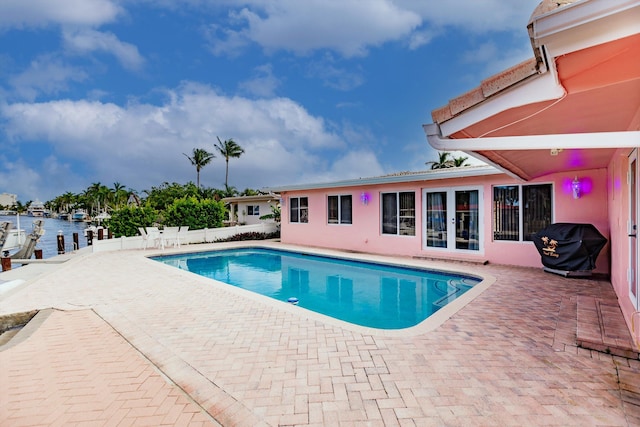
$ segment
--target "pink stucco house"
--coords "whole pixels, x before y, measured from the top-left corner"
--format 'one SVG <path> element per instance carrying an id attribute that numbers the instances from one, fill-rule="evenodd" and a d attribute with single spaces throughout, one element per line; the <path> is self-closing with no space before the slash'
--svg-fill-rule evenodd
<path id="1" fill-rule="evenodd" d="M 609 241 L 600 254 L 594 272 L 609 275 L 623 313 L 636 345 L 640 340 L 640 297 L 638 263 L 640 249 L 637 236 L 639 201 L 638 150 L 640 139 L 640 0 L 601 0 L 555 1 L 543 0 L 533 13 L 528 28 L 534 57 L 481 82 L 475 89 L 452 99 L 447 105 L 432 111 L 432 123 L 423 126 L 430 146 L 442 151 L 461 151 L 487 162 L 490 166 L 455 168 L 312 185 L 294 185 L 278 188 L 282 199 L 282 242 L 392 255 L 457 259 L 526 266 L 541 266 L 540 256 L 530 237 L 548 224 L 561 222 L 593 224 Z"/>

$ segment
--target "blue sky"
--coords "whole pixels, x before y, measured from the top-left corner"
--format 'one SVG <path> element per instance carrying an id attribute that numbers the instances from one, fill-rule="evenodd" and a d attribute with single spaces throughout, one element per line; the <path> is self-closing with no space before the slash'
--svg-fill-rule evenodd
<path id="1" fill-rule="evenodd" d="M 213 152 L 216 138 L 235 140 L 246 152 L 241 158 L 229 160 L 229 185 L 239 189 L 330 181 L 426 169 L 425 162 L 436 159 L 437 153 L 428 146 L 421 124 L 431 122 L 430 111 L 478 85 L 482 79 L 533 56 L 525 27 L 539 0 L 119 0 L 1 0 L 0 11 L 0 191 L 16 194 L 23 203 L 37 198 L 44 201 L 68 191 L 78 193 L 97 181 L 111 188 L 115 181 L 139 192 L 165 182 L 196 182 L 195 169 L 183 154 L 200 147 Z M 224 188 L 225 161 L 219 156 L 201 171 L 202 186 Z"/>

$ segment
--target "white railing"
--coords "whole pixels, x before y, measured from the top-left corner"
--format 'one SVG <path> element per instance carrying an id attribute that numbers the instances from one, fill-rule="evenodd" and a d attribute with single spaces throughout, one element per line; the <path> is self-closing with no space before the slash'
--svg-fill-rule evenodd
<path id="1" fill-rule="evenodd" d="M 254 232 L 259 233 L 272 233 L 278 230 L 276 223 L 263 223 L 259 224 L 194 230 L 189 230 L 180 236 L 180 244 L 184 245 L 202 243 L 211 243 L 220 240 L 227 239 L 238 234 Z M 100 240 L 94 239 L 92 247 L 94 252 L 110 251 L 132 249 L 142 249 L 146 246 L 142 236 L 134 236 Z"/>

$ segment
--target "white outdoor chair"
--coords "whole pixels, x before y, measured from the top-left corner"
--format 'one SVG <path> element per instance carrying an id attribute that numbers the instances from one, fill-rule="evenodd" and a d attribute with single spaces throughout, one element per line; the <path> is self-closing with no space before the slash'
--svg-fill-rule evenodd
<path id="1" fill-rule="evenodd" d="M 165 245 L 171 245 L 174 247 L 180 247 L 179 236 L 179 227 L 164 227 L 162 234 L 162 238 Z"/>
<path id="2" fill-rule="evenodd" d="M 180 243 L 186 238 L 187 231 L 189 230 L 189 226 L 181 226 L 179 227 L 178 238 L 178 247 L 180 247 Z"/>
<path id="3" fill-rule="evenodd" d="M 143 240 L 143 249 L 147 250 L 146 249 L 148 245 L 148 239 L 149 237 L 144 227 L 138 227 L 138 230 Z"/>
<path id="4" fill-rule="evenodd" d="M 156 248 L 159 243 L 164 249 L 163 242 L 161 236 L 160 230 L 156 227 L 146 227 L 147 239 L 147 245 L 146 243 L 145 248 L 149 245 L 149 241 L 150 242 L 154 243 L 152 247 Z"/>

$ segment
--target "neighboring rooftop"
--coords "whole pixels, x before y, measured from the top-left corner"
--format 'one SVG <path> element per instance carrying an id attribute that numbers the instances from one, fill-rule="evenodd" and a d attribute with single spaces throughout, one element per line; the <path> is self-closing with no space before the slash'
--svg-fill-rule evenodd
<path id="1" fill-rule="evenodd" d="M 265 194 L 246 196 L 242 196 L 226 197 L 220 200 L 227 203 L 230 202 L 251 202 L 268 201 L 279 200 L 280 194 L 270 193 L 269 194 Z"/>
<path id="2" fill-rule="evenodd" d="M 409 171 L 398 172 L 375 177 L 360 178 L 321 183 L 313 183 L 293 184 L 288 186 L 274 187 L 268 189 L 271 191 L 280 193 L 282 192 L 296 190 L 307 190 L 329 188 L 350 187 L 368 185 L 387 184 L 404 182 L 425 181 L 487 175 L 499 174 L 503 173 L 490 165 L 471 165 L 469 166 L 455 167 L 431 170 L 413 172 Z"/>

